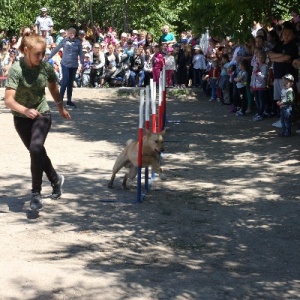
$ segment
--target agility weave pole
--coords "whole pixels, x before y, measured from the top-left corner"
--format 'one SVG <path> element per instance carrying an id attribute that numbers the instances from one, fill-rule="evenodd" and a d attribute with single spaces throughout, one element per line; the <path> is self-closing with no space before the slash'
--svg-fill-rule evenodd
<path id="1" fill-rule="evenodd" d="M 161 132 L 165 128 L 166 120 L 166 73 L 165 66 L 163 66 L 163 69 L 160 74 L 159 87 L 159 115 L 158 119 L 159 119 L 158 131 Z"/>
<path id="2" fill-rule="evenodd" d="M 151 80 L 150 82 L 150 86 L 146 86 L 145 90 L 141 88 L 140 93 L 139 118 L 138 141 L 138 165 L 137 188 L 137 193 L 136 202 L 139 203 L 142 201 L 146 194 L 142 194 L 142 154 L 143 156 L 142 149 L 143 145 L 144 125 L 145 125 L 145 129 L 150 130 L 150 114 L 149 110 L 150 106 L 150 100 L 151 102 L 151 112 L 152 128 L 152 132 L 156 133 L 156 83 Z M 147 166 L 145 169 L 145 184 L 144 188 L 146 193 L 149 189 L 149 169 Z M 143 119 L 144 111 L 145 106 L 145 124 L 144 123 L 144 117 Z M 145 100 L 145 92 L 146 90 L 146 103 Z"/>
<path id="3" fill-rule="evenodd" d="M 146 86 L 146 96 L 145 113 L 145 128 L 150 131 L 150 115 L 149 111 L 150 105 L 150 85 Z M 149 188 L 149 169 L 147 166 L 145 169 L 145 191 L 147 192 Z"/>
<path id="4" fill-rule="evenodd" d="M 144 122 L 143 118 L 144 104 L 144 89 L 140 89 L 140 97 L 139 116 L 139 120 L 138 139 L 138 167 L 137 186 L 137 197 L 136 202 L 139 203 L 141 202 L 144 196 L 142 194 L 141 179 L 142 161 L 142 157 L 143 137 L 143 128 Z"/>
<path id="5" fill-rule="evenodd" d="M 143 132 L 144 132 L 143 128 L 145 125 L 145 129 L 150 130 L 150 112 L 149 114 L 150 103 L 151 101 L 151 110 L 152 132 L 155 133 L 160 132 L 164 129 L 165 125 L 166 103 L 166 93 L 165 84 L 166 84 L 165 67 L 160 75 L 159 85 L 158 106 L 158 117 L 156 111 L 156 83 L 150 78 L 150 86 L 146 86 L 145 90 L 141 89 L 140 94 L 139 119 L 138 142 L 139 140 L 138 149 L 138 165 L 137 188 L 137 203 L 140 203 L 146 194 L 142 194 L 142 160 Z M 149 169 L 147 166 L 145 169 L 145 186 L 144 184 L 145 193 L 149 190 L 150 186 L 149 181 Z M 155 175 L 153 172 L 151 176 L 152 182 L 155 178 Z M 144 108 L 145 106 L 145 123 L 143 118 Z M 146 102 L 145 99 L 145 92 L 146 90 Z"/>

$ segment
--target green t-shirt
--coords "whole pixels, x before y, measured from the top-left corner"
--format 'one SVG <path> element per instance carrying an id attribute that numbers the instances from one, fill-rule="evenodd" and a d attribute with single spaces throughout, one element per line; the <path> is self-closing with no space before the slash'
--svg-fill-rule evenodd
<path id="1" fill-rule="evenodd" d="M 49 107 L 45 95 L 45 88 L 47 85 L 47 81 L 52 82 L 56 81 L 56 79 L 53 67 L 47 62 L 41 62 L 40 66 L 34 67 L 30 67 L 25 63 L 24 58 L 21 58 L 20 61 L 15 62 L 12 66 L 9 72 L 6 84 L 6 87 L 16 90 L 15 100 L 20 104 L 26 107 L 35 109 L 41 113 L 49 111 Z M 26 117 L 25 115 L 12 111 L 13 115 L 21 117 Z"/>

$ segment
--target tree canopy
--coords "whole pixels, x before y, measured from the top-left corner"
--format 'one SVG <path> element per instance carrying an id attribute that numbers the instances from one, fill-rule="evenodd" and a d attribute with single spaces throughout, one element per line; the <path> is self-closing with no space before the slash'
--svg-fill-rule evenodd
<path id="1" fill-rule="evenodd" d="M 0 28 L 5 29 L 12 33 L 18 33 L 20 28 L 24 26 L 28 26 L 34 23 L 36 17 L 40 12 L 41 7 L 48 7 L 48 13 L 53 19 L 55 24 L 54 29 L 57 31 L 62 28 L 67 29 L 69 22 L 69 18 L 75 18 L 79 23 L 83 20 L 95 22 L 100 24 L 100 26 L 112 26 L 117 32 L 126 31 L 133 29 L 144 29 L 151 32 L 158 37 L 162 25 L 166 24 L 170 25 L 172 32 L 178 33 L 184 30 L 191 29 L 195 32 L 202 33 L 208 28 L 214 34 L 236 36 L 245 34 L 252 26 L 254 21 L 258 21 L 269 24 L 272 19 L 284 16 L 288 16 L 289 8 L 298 6 L 298 0 L 246 0 L 242 1 L 230 0 L 152 0 L 101 0 L 47 0 L 43 1 L 39 0 L 34 1 L 28 0 L 2 0 L 2 4 L 0 14 Z"/>
<path id="2" fill-rule="evenodd" d="M 192 0 L 189 12 L 189 19 L 194 30 L 198 30 L 203 33 L 207 27 L 213 35 L 224 36 L 233 36 L 240 37 L 245 35 L 253 26 L 254 21 L 259 22 L 268 26 L 275 19 L 279 20 L 280 18 L 289 19 L 289 10 L 292 8 L 299 8 L 299 0 L 245 0 L 241 1 L 231 0 Z"/>

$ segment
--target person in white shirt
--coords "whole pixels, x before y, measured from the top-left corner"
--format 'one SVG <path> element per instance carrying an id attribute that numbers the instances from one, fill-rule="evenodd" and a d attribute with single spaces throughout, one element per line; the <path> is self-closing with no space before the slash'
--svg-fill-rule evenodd
<path id="1" fill-rule="evenodd" d="M 206 69 L 206 63 L 204 55 L 202 50 L 199 45 L 197 45 L 194 47 L 195 53 L 192 60 L 193 66 L 193 87 L 197 87 L 202 86 L 202 76 L 204 73 Z"/>
<path id="2" fill-rule="evenodd" d="M 41 29 L 42 27 L 47 28 L 47 35 L 53 33 L 53 28 L 54 24 L 52 19 L 51 17 L 47 15 L 47 8 L 43 7 L 42 9 L 41 7 L 41 14 L 37 17 L 34 26 L 35 24 L 35 32 L 41 35 Z"/>
<path id="3" fill-rule="evenodd" d="M 173 53 L 173 49 L 172 47 L 168 47 L 167 50 L 167 56 L 166 54 L 164 58 L 165 60 L 166 78 L 166 86 L 169 87 L 173 87 L 173 78 L 174 72 L 176 69 L 176 64 L 175 59 Z"/>

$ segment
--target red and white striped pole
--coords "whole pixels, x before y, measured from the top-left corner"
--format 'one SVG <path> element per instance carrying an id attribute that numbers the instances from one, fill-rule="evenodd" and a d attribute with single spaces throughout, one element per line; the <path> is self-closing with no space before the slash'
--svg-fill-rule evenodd
<path id="1" fill-rule="evenodd" d="M 163 95 L 163 79 L 162 72 L 160 73 L 159 84 L 159 92 L 158 109 L 158 132 L 161 132 L 163 127 L 163 109 L 162 105 Z"/>
<path id="2" fill-rule="evenodd" d="M 150 130 L 150 116 L 149 118 L 150 114 L 149 112 L 150 104 L 150 92 L 149 88 L 150 88 L 148 84 L 145 89 L 146 90 L 146 94 L 145 111 L 145 128 L 148 130 Z"/>
<path id="3" fill-rule="evenodd" d="M 140 97 L 139 116 L 139 121 L 138 140 L 138 174 L 137 181 L 138 179 L 137 186 L 137 201 L 135 202 L 140 203 L 142 200 L 142 196 L 141 179 L 142 161 L 142 157 L 143 137 L 143 121 L 144 99 L 144 89 L 141 89 L 140 92 Z"/>
<path id="4" fill-rule="evenodd" d="M 162 74 L 163 74 L 163 78 L 162 95 L 162 126 L 161 130 L 163 130 L 166 124 L 166 98 L 167 100 L 166 93 L 166 69 L 164 64 Z"/>
<path id="5" fill-rule="evenodd" d="M 145 112 L 145 128 L 148 130 L 150 130 L 150 114 L 149 110 L 150 106 L 150 87 L 148 84 L 146 87 L 146 95 Z M 145 191 L 148 191 L 149 189 L 149 169 L 147 166 L 145 169 Z"/>
<path id="6" fill-rule="evenodd" d="M 150 86 L 152 86 L 151 95 L 151 107 L 152 125 L 152 132 L 155 133 L 157 132 L 156 117 L 156 82 L 152 81 L 154 80 L 152 78 L 150 81 Z"/>

